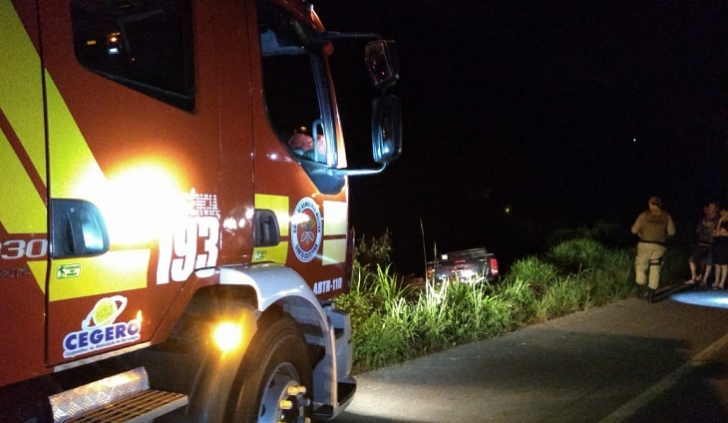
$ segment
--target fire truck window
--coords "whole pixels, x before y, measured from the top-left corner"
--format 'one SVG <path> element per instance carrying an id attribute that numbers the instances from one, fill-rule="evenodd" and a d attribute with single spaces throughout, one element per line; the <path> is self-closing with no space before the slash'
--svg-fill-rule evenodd
<path id="1" fill-rule="evenodd" d="M 269 6 L 264 11 L 260 29 L 264 91 L 268 115 L 271 124 L 291 152 L 305 163 L 316 163 L 333 166 L 335 162 L 331 105 L 325 63 L 321 47 L 311 44 L 302 25 L 275 7 Z"/>
<path id="2" fill-rule="evenodd" d="M 319 107 L 315 81 L 311 69 L 310 57 L 306 55 L 300 56 L 279 56 L 266 58 L 264 62 L 265 76 L 265 94 L 268 112 L 271 123 L 294 153 L 304 158 L 322 163 L 326 163 L 324 135 L 316 122 L 320 120 L 321 113 Z M 314 142 L 314 129 L 318 140 Z"/>
<path id="3" fill-rule="evenodd" d="M 119 1 L 71 0 L 75 54 L 80 63 L 91 71 L 172 105 L 187 110 L 194 109 L 194 80 L 191 13 L 190 0 L 154 0 L 150 1 L 136 0 Z"/>

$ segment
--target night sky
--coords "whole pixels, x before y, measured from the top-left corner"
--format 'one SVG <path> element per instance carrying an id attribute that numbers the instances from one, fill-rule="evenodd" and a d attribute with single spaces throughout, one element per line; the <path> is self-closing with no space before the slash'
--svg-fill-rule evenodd
<path id="1" fill-rule="evenodd" d="M 728 1 L 480 1 L 320 0 L 313 3 L 330 31 L 373 31 L 400 43 L 401 79 L 393 91 L 403 100 L 404 142 L 403 156 L 379 176 L 351 178 L 351 222 L 359 234 L 378 235 L 388 227 L 394 236 L 395 264 L 404 272 L 421 273 L 423 258 L 421 221 L 429 260 L 435 243 L 439 252 L 484 246 L 508 261 L 542 249 L 544 234 L 558 227 L 574 227 L 602 220 L 623 225 L 625 233 L 650 196 L 659 195 L 683 232 L 691 230 L 703 202 L 712 197 L 725 202 L 728 130 Z M 355 164 L 370 153 L 368 127 L 370 97 L 376 94 L 352 69 L 363 69 L 361 51 L 338 47 L 333 64 L 349 156 Z"/>

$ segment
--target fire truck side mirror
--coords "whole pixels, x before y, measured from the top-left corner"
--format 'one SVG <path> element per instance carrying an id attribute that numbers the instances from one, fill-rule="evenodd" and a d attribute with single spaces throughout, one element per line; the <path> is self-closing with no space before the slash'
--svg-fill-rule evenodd
<path id="1" fill-rule="evenodd" d="M 398 44 L 390 40 L 376 40 L 366 44 L 365 49 L 365 60 L 372 84 L 376 88 L 384 90 L 394 85 L 399 80 L 399 65 Z"/>
<path id="2" fill-rule="evenodd" d="M 402 149 L 401 103 L 398 97 L 391 95 L 384 95 L 374 100 L 372 112 L 372 138 L 373 158 L 376 163 L 383 164 L 387 164 L 400 156 Z"/>

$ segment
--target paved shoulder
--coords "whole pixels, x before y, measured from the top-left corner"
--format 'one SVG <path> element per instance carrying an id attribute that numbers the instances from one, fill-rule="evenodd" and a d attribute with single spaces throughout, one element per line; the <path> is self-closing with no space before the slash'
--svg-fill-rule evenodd
<path id="1" fill-rule="evenodd" d="M 667 300 L 651 305 L 636 299 L 628 299 L 603 307 L 574 314 L 513 332 L 497 338 L 461 346 L 396 366 L 357 376 L 359 387 L 354 402 L 337 422 L 560 422 L 597 422 L 609 416 L 681 367 L 725 335 L 728 324 L 728 311 L 724 309 L 693 306 Z"/>

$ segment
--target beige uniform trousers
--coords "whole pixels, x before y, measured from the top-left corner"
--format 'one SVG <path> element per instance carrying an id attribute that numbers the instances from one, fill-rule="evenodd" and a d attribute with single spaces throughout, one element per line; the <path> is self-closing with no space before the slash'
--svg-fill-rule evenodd
<path id="1" fill-rule="evenodd" d="M 667 249 L 662 245 L 651 243 L 639 242 L 637 246 L 637 254 L 635 262 L 636 278 L 636 283 L 640 285 L 644 285 L 649 282 L 649 289 L 657 289 L 659 285 L 660 275 L 662 263 L 662 259 Z M 647 280 L 647 274 L 649 274 L 649 278 Z"/>

